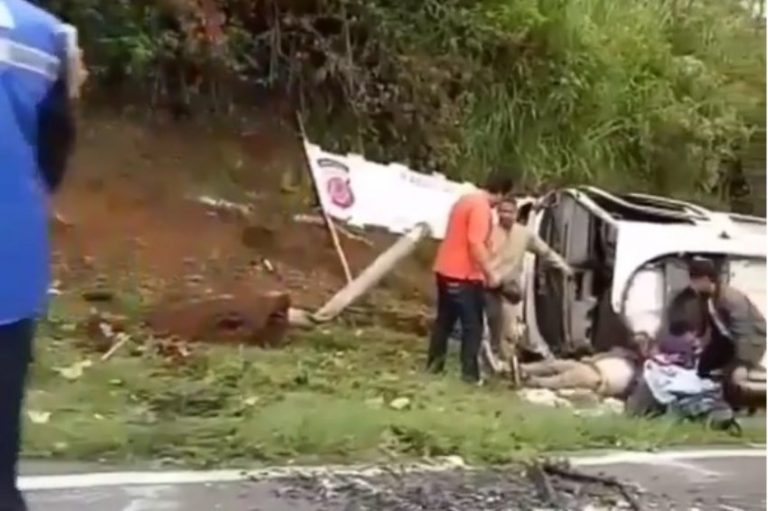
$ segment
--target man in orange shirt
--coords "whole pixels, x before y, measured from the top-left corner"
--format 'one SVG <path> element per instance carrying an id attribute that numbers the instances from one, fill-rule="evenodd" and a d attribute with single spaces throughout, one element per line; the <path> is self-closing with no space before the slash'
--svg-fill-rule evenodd
<path id="1" fill-rule="evenodd" d="M 495 287 L 498 283 L 491 266 L 489 248 L 493 209 L 504 196 L 512 190 L 512 179 L 492 175 L 482 190 L 464 195 L 452 206 L 445 236 L 438 250 L 434 268 L 437 286 L 437 316 L 430 340 L 427 367 L 431 372 L 438 373 L 444 369 L 449 337 L 457 320 L 461 323 L 461 363 L 463 380 L 470 382 L 481 382 L 478 357 L 482 339 L 484 320 L 484 293 L 486 287 Z"/>

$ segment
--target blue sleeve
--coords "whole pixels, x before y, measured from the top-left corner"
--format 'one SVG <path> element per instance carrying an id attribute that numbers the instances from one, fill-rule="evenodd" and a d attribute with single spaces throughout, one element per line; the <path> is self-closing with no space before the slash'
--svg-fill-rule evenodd
<path id="1" fill-rule="evenodd" d="M 51 193 L 55 192 L 63 180 L 67 165 L 75 143 L 75 123 L 72 105 L 68 94 L 66 67 L 68 63 L 64 49 L 59 52 L 62 64 L 59 76 L 39 106 L 38 119 L 38 162 L 42 177 Z"/>

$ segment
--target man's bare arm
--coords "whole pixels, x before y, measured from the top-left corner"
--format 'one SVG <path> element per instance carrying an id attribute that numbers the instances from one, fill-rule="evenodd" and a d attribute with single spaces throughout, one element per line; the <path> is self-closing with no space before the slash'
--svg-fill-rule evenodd
<path id="1" fill-rule="evenodd" d="M 469 217 L 468 240 L 470 255 L 483 272 L 487 280 L 489 286 L 494 287 L 498 282 L 498 278 L 493 270 L 491 262 L 491 256 L 487 246 L 487 242 L 490 234 L 491 220 L 490 210 L 486 211 L 480 208 L 476 208 Z"/>
<path id="2" fill-rule="evenodd" d="M 484 242 L 479 242 L 471 239 L 469 244 L 470 254 L 473 259 L 480 267 L 486 277 L 489 286 L 494 287 L 498 282 L 498 277 L 492 267 L 490 254 Z"/>

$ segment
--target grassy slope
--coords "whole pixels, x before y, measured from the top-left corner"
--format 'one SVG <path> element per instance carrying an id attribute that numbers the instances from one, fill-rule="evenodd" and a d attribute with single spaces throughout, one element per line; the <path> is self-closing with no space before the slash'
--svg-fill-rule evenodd
<path id="1" fill-rule="evenodd" d="M 701 426 L 663 421 L 634 421 L 621 417 L 579 418 L 567 410 L 540 408 L 521 402 L 501 384 L 485 389 L 461 385 L 453 370 L 445 378 L 422 375 L 423 340 L 377 330 L 353 331 L 336 329 L 299 335 L 284 349 L 267 351 L 208 345 L 195 347 L 191 358 L 183 365 L 174 365 L 154 354 L 149 344 L 136 344 L 104 363 L 93 357 L 93 364 L 78 379 L 65 379 L 55 368 L 67 367 L 87 356 L 76 348 L 68 322 L 45 325 L 39 344 L 27 409 L 51 414 L 46 424 L 29 421 L 25 448 L 27 456 L 98 460 L 117 462 L 151 459 L 202 466 L 264 462 L 299 462 L 383 460 L 454 454 L 475 462 L 501 463 L 539 452 L 591 448 L 648 448 L 679 443 L 722 443 L 738 440 L 705 430 Z M 764 428 L 748 429 L 744 441 L 765 441 Z M 399 411 L 390 406 L 392 400 L 405 397 L 410 405 Z"/>

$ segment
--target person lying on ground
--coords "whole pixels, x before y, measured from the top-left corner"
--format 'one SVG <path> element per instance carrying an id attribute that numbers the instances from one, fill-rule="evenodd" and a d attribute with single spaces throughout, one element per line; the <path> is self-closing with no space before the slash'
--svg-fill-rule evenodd
<path id="1" fill-rule="evenodd" d="M 639 375 L 644 357 L 645 349 L 639 342 L 635 348 L 615 347 L 605 352 L 577 360 L 558 359 L 524 364 L 520 365 L 521 375 L 525 386 L 552 390 L 569 389 L 577 389 L 590 390 L 602 397 L 625 398 L 631 390 L 633 383 Z"/>
<path id="2" fill-rule="evenodd" d="M 462 378 L 469 382 L 480 383 L 479 353 L 483 334 L 484 312 L 484 291 L 487 286 L 493 287 L 498 284 L 490 266 L 489 245 L 493 208 L 513 188 L 511 179 L 496 175 L 490 177 L 482 190 L 462 196 L 451 209 L 445 236 L 439 247 L 434 267 L 437 289 L 437 314 L 430 340 L 426 369 L 437 374 L 444 370 L 449 337 L 457 320 L 461 325 L 462 332 L 461 347 Z"/>
<path id="3" fill-rule="evenodd" d="M 486 293 L 486 310 L 488 322 L 489 340 L 493 352 L 501 357 L 503 363 L 508 365 L 519 341 L 519 329 L 516 324 L 515 306 L 521 302 L 523 294 L 521 280 L 524 256 L 529 252 L 541 257 L 546 263 L 560 271 L 568 277 L 572 277 L 573 271 L 564 259 L 552 249 L 537 235 L 521 224 L 517 223 L 517 215 L 518 211 L 516 199 L 512 196 L 505 196 L 497 206 L 498 224 L 492 228 L 490 262 L 491 270 L 496 276 L 497 285 L 488 289 Z M 532 351 L 539 351 L 533 347 Z"/>

